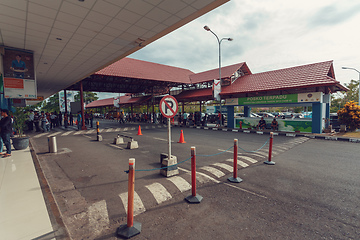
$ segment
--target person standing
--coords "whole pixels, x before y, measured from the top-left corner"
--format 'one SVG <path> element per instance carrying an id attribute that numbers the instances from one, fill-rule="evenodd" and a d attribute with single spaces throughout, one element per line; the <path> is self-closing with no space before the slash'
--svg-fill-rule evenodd
<path id="1" fill-rule="evenodd" d="M 78 112 L 77 120 L 78 126 L 78 130 L 81 130 L 82 126 L 82 118 L 81 111 Z"/>
<path id="2" fill-rule="evenodd" d="M 3 154 L 3 158 L 11 156 L 11 151 L 10 136 L 12 132 L 12 121 L 10 115 L 9 117 L 9 112 L 7 109 L 3 109 L 1 112 L 1 116 L 3 117 L 0 121 L 1 137 L 3 142 L 6 147 L 6 152 L 7 153 Z"/>
<path id="3" fill-rule="evenodd" d="M 68 115 L 65 111 L 64 116 L 64 127 L 67 128 L 68 124 Z"/>
<path id="4" fill-rule="evenodd" d="M 34 119 L 34 123 L 36 131 L 36 132 L 40 132 L 39 121 L 40 121 L 40 117 L 38 112 L 35 112 Z"/>
<path id="5" fill-rule="evenodd" d="M 34 121 L 34 115 L 35 117 L 33 110 L 30 110 L 30 112 L 28 116 L 28 129 L 31 133 L 33 131 Z"/>
<path id="6" fill-rule="evenodd" d="M 70 124 L 68 125 L 73 126 L 73 115 L 70 111 L 69 118 L 70 120 Z"/>

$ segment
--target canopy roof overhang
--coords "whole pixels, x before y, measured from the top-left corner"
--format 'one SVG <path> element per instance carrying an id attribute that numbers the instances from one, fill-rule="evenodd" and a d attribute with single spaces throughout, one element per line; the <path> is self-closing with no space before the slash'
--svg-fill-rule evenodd
<path id="1" fill-rule="evenodd" d="M 73 0 L 54 0 L 50 1 L 42 0 L 8 0 L 0 2 L 0 53 L 3 53 L 2 47 L 6 47 L 33 52 L 34 56 L 35 73 L 37 80 L 37 95 L 45 98 L 71 86 L 75 83 L 84 79 L 103 68 L 127 56 L 210 11 L 229 1 L 230 0 L 202 0 L 180 1 L 159 0 L 155 1 L 140 0 L 134 1 L 126 0 L 122 1 L 114 0 L 87 0 L 83 1 Z"/>

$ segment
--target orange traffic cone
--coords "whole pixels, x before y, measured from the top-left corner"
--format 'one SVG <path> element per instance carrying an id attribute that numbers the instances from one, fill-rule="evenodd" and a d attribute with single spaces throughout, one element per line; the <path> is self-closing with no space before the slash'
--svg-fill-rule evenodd
<path id="1" fill-rule="evenodd" d="M 138 132 L 137 135 L 142 135 L 141 128 L 139 124 Z"/>
<path id="2" fill-rule="evenodd" d="M 186 141 L 184 139 L 183 130 L 181 130 L 181 132 L 180 139 L 178 143 L 186 143 Z"/>

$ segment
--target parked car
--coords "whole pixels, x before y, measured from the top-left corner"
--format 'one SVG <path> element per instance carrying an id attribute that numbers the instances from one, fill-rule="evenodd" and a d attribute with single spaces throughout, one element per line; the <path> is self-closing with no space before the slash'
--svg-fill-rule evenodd
<path id="1" fill-rule="evenodd" d="M 263 117 L 268 118 L 266 117 L 274 118 L 275 116 L 273 114 L 265 112 L 261 112 L 256 114 L 260 116 L 261 117 Z"/>
<path id="2" fill-rule="evenodd" d="M 255 113 L 250 113 L 250 117 L 262 118 L 261 117 L 261 116 Z"/>

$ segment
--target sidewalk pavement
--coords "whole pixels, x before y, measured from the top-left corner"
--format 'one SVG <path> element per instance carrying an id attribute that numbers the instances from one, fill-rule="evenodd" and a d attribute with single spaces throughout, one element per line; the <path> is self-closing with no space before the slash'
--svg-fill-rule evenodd
<path id="1" fill-rule="evenodd" d="M 54 230 L 52 226 L 45 201 L 32 158 L 30 149 L 29 147 L 24 150 L 20 150 L 12 151 L 12 156 L 7 158 L 0 158 L 0 233 L 1 239 L 11 240 L 48 239 L 54 239 Z"/>

